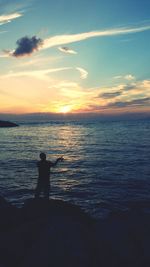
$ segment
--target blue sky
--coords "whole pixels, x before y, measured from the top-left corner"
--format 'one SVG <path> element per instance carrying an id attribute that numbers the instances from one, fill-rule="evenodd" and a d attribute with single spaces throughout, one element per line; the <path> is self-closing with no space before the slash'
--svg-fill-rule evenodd
<path id="1" fill-rule="evenodd" d="M 56 1 L 40 0 L 14 1 L 0 0 L 0 97 L 0 113 L 53 112 L 94 112 L 103 113 L 130 112 L 150 112 L 150 75 L 149 70 L 150 54 L 149 50 L 150 38 L 150 2 L 146 0 L 141 1 L 137 0 L 127 1 L 120 0 L 112 1 L 108 0 L 102 1 L 98 0 L 92 1 L 70 1 L 66 0 Z M 19 44 L 15 43 L 19 40 Z"/>

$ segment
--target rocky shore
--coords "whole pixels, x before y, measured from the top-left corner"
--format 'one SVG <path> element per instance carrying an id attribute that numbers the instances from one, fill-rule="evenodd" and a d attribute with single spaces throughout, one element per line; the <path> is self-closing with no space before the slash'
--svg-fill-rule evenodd
<path id="1" fill-rule="evenodd" d="M 8 121 L 4 121 L 0 120 L 0 127 L 15 127 L 20 126 L 18 124 Z"/>
<path id="2" fill-rule="evenodd" d="M 43 199 L 36 200 L 34 199 L 29 199 L 22 208 L 16 208 L 1 197 L 0 202 L 0 267 L 60 267 L 139 267 L 146 267 L 150 266 L 150 256 L 149 252 L 150 242 L 150 214 L 141 209 L 133 209 L 129 212 L 125 212 L 113 213 L 107 218 L 99 220 L 94 219 L 84 212 L 77 206 L 58 200 L 51 200 L 47 201 Z"/>

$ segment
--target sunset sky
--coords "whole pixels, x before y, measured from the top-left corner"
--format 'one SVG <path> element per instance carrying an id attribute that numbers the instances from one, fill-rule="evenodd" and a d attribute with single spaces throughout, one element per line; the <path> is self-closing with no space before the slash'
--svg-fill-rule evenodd
<path id="1" fill-rule="evenodd" d="M 43 112 L 66 113 L 70 112 L 81 113 L 98 113 L 109 114 L 127 112 L 150 112 L 150 0 L 92 0 L 78 0 L 74 1 L 70 0 L 28 0 L 24 1 L 20 0 L 0 0 L 0 113 L 30 113 Z"/>

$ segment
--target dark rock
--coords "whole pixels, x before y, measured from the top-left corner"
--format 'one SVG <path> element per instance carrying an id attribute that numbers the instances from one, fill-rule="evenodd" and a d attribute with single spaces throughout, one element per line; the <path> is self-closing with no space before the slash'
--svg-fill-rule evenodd
<path id="1" fill-rule="evenodd" d="M 0 127 L 16 127 L 20 125 L 17 124 L 12 122 L 6 121 L 1 121 L 0 119 Z"/>
<path id="2" fill-rule="evenodd" d="M 17 208 L 13 206 L 3 198 L 1 196 L 0 199 L 0 232 L 6 231 L 12 229 L 10 228 L 16 227 L 17 224 L 19 219 L 19 212 Z"/>
<path id="3" fill-rule="evenodd" d="M 150 256 L 149 252 L 150 242 L 150 214 L 142 212 L 141 207 L 139 211 L 137 207 L 129 212 L 114 212 L 107 218 L 99 220 L 94 219 L 80 209 L 78 206 L 58 200 L 31 199 L 27 201 L 22 208 L 16 208 L 2 198 L 0 198 L 0 267 L 47 267 L 51 266 L 56 267 L 111 267 L 150 267 Z"/>
<path id="4" fill-rule="evenodd" d="M 46 201 L 42 199 L 37 200 L 33 199 L 26 202 L 23 208 L 17 209 L 17 213 L 15 216 L 16 225 L 8 224 L 6 228 L 2 224 L 0 235 L 0 263 L 7 267 L 11 266 L 12 267 L 36 267 L 40 266 L 45 267 L 51 266 L 55 267 L 59 266 L 72 267 L 95 267 L 95 259 L 94 242 L 92 234 L 92 228 L 93 220 L 78 207 L 59 200 L 54 200 Z M 12 221 L 9 210 L 6 216 L 6 208 L 3 204 L 4 211 L 3 216 L 6 220 Z M 9 218 L 10 215 L 11 220 Z"/>
<path id="5" fill-rule="evenodd" d="M 57 217 L 58 216 L 68 217 L 70 218 L 71 217 L 72 219 L 82 221 L 82 222 L 87 224 L 93 223 L 94 219 L 90 217 L 87 213 L 83 212 L 83 211 L 79 206 L 68 203 L 61 200 L 56 199 L 46 200 L 42 198 L 38 198 L 40 199 L 30 199 L 26 201 L 22 209 L 22 212 L 25 217 L 26 215 L 26 219 L 29 220 L 37 219 L 42 217 L 43 218 L 48 216 L 52 217 L 53 216 Z"/>
<path id="6" fill-rule="evenodd" d="M 146 267 L 150 266 L 150 256 L 149 252 L 150 242 L 150 214 L 141 213 L 141 209 L 140 212 L 120 212 L 112 214 L 106 220 L 97 221 L 95 232 L 97 240 L 97 246 L 99 251 L 101 251 L 100 256 L 98 260 L 101 264 L 101 266 L 105 267 L 109 266 L 122 267 Z"/>

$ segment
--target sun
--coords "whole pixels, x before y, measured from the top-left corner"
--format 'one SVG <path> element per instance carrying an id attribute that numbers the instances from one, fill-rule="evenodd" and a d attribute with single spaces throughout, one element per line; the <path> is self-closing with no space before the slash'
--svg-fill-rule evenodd
<path id="1" fill-rule="evenodd" d="M 63 106 L 59 109 L 60 113 L 67 113 L 71 111 L 71 106 L 69 106 L 65 105 L 67 106 Z"/>

